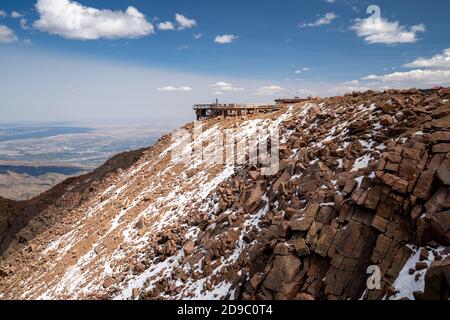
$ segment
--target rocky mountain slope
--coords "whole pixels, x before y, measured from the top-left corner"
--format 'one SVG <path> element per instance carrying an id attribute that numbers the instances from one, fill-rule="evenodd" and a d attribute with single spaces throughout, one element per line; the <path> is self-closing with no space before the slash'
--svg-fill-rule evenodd
<path id="1" fill-rule="evenodd" d="M 100 172 L 65 182 L 42 196 L 25 203 L 0 202 L 0 216 L 14 216 L 8 222 L 0 265 L 0 298 L 7 299 L 335 299 L 449 299 L 450 280 L 450 97 L 434 91 L 407 90 L 403 91 L 367 92 L 291 105 L 276 113 L 245 118 L 212 119 L 203 122 L 203 132 L 198 139 L 209 142 L 217 130 L 239 129 L 241 139 L 260 128 L 276 123 L 280 128 L 280 171 L 274 176 L 263 176 L 259 165 L 214 165 L 207 161 L 185 164 L 171 161 L 171 152 L 184 141 L 172 141 L 170 136 L 163 137 L 153 146 L 140 152 L 125 166 L 105 166 Z M 380 288 L 371 290 L 366 287 L 369 266 L 378 266 L 380 273 Z"/>

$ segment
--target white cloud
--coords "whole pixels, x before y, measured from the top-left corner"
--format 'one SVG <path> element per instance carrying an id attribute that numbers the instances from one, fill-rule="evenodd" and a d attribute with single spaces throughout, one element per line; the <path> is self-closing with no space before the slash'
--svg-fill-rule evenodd
<path id="1" fill-rule="evenodd" d="M 438 54 L 429 59 L 424 58 L 420 58 L 410 63 L 405 64 L 404 67 L 409 68 L 418 68 L 441 69 L 450 69 L 450 48 L 444 50 L 442 54 Z"/>
<path id="2" fill-rule="evenodd" d="M 331 12 L 330 13 L 326 13 L 324 16 L 320 17 L 315 21 L 310 23 L 306 23 L 299 25 L 300 28 L 311 27 L 316 27 L 330 24 L 333 20 L 337 18 L 337 16 L 335 13 Z"/>
<path id="3" fill-rule="evenodd" d="M 311 69 L 307 67 L 303 67 L 305 68 L 299 69 L 294 71 L 295 74 L 302 74 L 300 73 L 311 71 Z"/>
<path id="4" fill-rule="evenodd" d="M 21 28 L 25 30 L 29 29 L 28 23 L 26 19 L 25 18 L 21 18 L 20 20 L 20 24 Z"/>
<path id="5" fill-rule="evenodd" d="M 337 1 L 335 0 L 325 0 L 325 2 L 330 3 L 334 3 Z"/>
<path id="6" fill-rule="evenodd" d="M 197 23 L 194 19 L 190 19 L 181 14 L 176 13 L 178 14 L 175 15 L 175 19 L 178 24 L 180 30 L 187 29 L 191 28 L 197 25 Z"/>
<path id="7" fill-rule="evenodd" d="M 173 86 L 167 86 L 163 87 L 157 88 L 158 91 L 177 92 L 183 92 L 192 91 L 192 88 L 188 86 L 175 87 Z"/>
<path id="8" fill-rule="evenodd" d="M 214 90 L 215 95 L 216 94 L 222 95 L 224 92 L 230 92 L 243 91 L 246 89 L 239 87 L 235 87 L 233 84 L 225 82 L 217 82 L 208 86 Z"/>
<path id="9" fill-rule="evenodd" d="M 269 85 L 271 86 L 266 86 L 258 88 L 255 92 L 254 94 L 257 95 L 269 95 L 269 96 L 277 94 L 282 92 L 286 89 L 277 85 Z"/>
<path id="10" fill-rule="evenodd" d="M 14 31 L 8 27 L 4 25 L 0 25 L 0 43 L 11 43 L 17 41 L 18 39 Z"/>
<path id="11" fill-rule="evenodd" d="M 39 20 L 35 21 L 34 25 L 38 30 L 61 36 L 68 39 L 87 40 L 94 40 L 102 38 L 112 39 L 123 38 L 137 38 L 149 35 L 154 33 L 153 25 L 147 21 L 145 15 L 140 12 L 134 7 L 128 7 L 126 11 L 115 11 L 104 9 L 100 10 L 95 8 L 84 6 L 74 1 L 64 0 L 38 0 L 36 7 L 37 11 L 40 15 Z"/>
<path id="12" fill-rule="evenodd" d="M 363 38 L 367 43 L 372 44 L 378 43 L 385 44 L 410 43 L 418 42 L 417 33 L 426 31 L 425 25 L 421 24 L 415 25 L 409 28 L 401 25 L 398 21 L 391 22 L 383 18 L 376 18 L 370 17 L 366 19 L 356 19 L 354 25 L 350 28 L 355 31 L 359 37 Z"/>
<path id="13" fill-rule="evenodd" d="M 177 49 L 178 51 L 183 50 L 189 49 L 191 47 L 188 45 L 184 45 L 177 47 Z"/>
<path id="14" fill-rule="evenodd" d="M 0 10 L 0 19 L 6 16 L 7 15 L 5 11 L 4 10 Z"/>
<path id="15" fill-rule="evenodd" d="M 161 30 L 174 30 L 175 28 L 172 22 L 168 21 L 164 22 L 162 22 L 158 24 L 158 29 Z"/>
<path id="16" fill-rule="evenodd" d="M 352 80 L 345 83 L 345 84 L 350 85 L 359 85 L 360 81 L 356 79 L 357 80 Z"/>
<path id="17" fill-rule="evenodd" d="M 363 78 L 361 80 L 366 81 L 370 81 L 381 84 L 387 84 L 399 87 L 427 87 L 437 85 L 444 85 L 450 83 L 450 49 L 446 49 L 441 53 L 437 54 L 429 59 L 425 58 L 420 58 L 412 62 L 405 64 L 404 67 L 409 68 L 419 68 L 403 72 L 395 72 L 382 75 L 370 75 Z"/>
<path id="18" fill-rule="evenodd" d="M 11 13 L 11 17 L 14 18 L 19 18 L 24 17 L 24 15 L 16 11 L 14 11 Z"/>
<path id="19" fill-rule="evenodd" d="M 197 33 L 193 35 L 194 39 L 198 40 L 199 39 L 202 37 L 202 33 Z"/>
<path id="20" fill-rule="evenodd" d="M 227 34 L 225 35 L 220 35 L 216 36 L 214 42 L 220 44 L 227 44 L 231 43 L 239 37 L 231 34 Z"/>
<path id="21" fill-rule="evenodd" d="M 438 84 L 450 81 L 450 70 L 423 70 L 419 69 L 405 72 L 397 72 L 384 75 L 370 75 L 361 79 L 363 80 L 376 81 L 380 81 L 384 83 L 400 84 L 406 84 L 408 83 L 412 85 L 416 84 L 421 85 L 431 85 Z"/>

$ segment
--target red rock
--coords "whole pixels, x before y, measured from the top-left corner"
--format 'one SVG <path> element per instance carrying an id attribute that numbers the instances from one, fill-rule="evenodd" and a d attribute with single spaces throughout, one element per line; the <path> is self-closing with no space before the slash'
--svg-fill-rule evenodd
<path id="1" fill-rule="evenodd" d="M 356 132 L 363 131 L 367 129 L 368 127 L 368 123 L 363 120 L 357 120 L 353 122 L 348 126 L 348 128 L 351 133 Z"/>
<path id="2" fill-rule="evenodd" d="M 440 153 L 436 153 L 438 154 L 434 154 L 432 158 L 427 167 L 428 170 L 435 172 L 438 170 L 444 160 L 446 156 L 446 154 Z"/>
<path id="3" fill-rule="evenodd" d="M 132 296 L 134 300 L 138 299 L 139 297 L 140 292 L 138 288 L 133 288 L 132 291 Z"/>
<path id="4" fill-rule="evenodd" d="M 317 216 L 320 207 L 319 204 L 310 204 L 305 210 L 302 217 L 298 220 L 290 221 L 290 226 L 292 231 L 307 231 L 315 220 Z"/>
<path id="5" fill-rule="evenodd" d="M 423 296 L 423 300 L 449 300 L 450 278 L 450 259 L 443 261 L 436 261 L 432 263 L 429 269 L 426 274 L 425 279 L 425 287 Z"/>
<path id="6" fill-rule="evenodd" d="M 352 193 L 352 197 L 351 198 L 355 204 L 356 203 L 359 206 L 363 204 L 365 201 L 367 197 L 368 191 L 360 188 L 358 188 Z"/>
<path id="7" fill-rule="evenodd" d="M 381 202 L 380 201 L 380 205 L 378 207 L 376 215 L 388 220 L 390 219 L 393 213 L 393 208 L 385 203 Z"/>
<path id="8" fill-rule="evenodd" d="M 113 279 L 109 277 L 107 277 L 103 282 L 103 287 L 106 289 L 110 287 L 113 283 Z"/>
<path id="9" fill-rule="evenodd" d="M 316 298 L 312 295 L 308 293 L 301 293 L 297 294 L 297 295 L 295 299 L 303 301 L 314 301 L 315 299 Z"/>
<path id="10" fill-rule="evenodd" d="M 316 253 L 323 257 L 326 257 L 329 249 L 335 237 L 337 230 L 332 227 L 328 225 L 325 225 L 321 231 L 320 236 L 316 244 L 315 253 Z"/>
<path id="11" fill-rule="evenodd" d="M 259 272 L 259 273 L 254 274 L 252 278 L 250 279 L 250 283 L 253 289 L 257 290 L 264 279 L 264 273 Z"/>
<path id="12" fill-rule="evenodd" d="M 272 185 L 270 191 L 270 199 L 273 200 L 277 194 L 279 189 L 280 185 L 287 182 L 291 179 L 291 175 L 286 169 L 282 174 Z"/>
<path id="13" fill-rule="evenodd" d="M 413 192 L 413 195 L 417 197 L 425 200 L 429 199 L 432 190 L 435 173 L 432 171 L 428 170 L 421 173 Z"/>
<path id="14" fill-rule="evenodd" d="M 266 190 L 266 182 L 264 181 L 262 182 L 257 183 L 255 187 L 251 193 L 247 201 L 246 200 L 246 205 L 249 207 L 251 207 L 256 204 L 262 201 L 262 196 L 265 194 Z"/>
<path id="15" fill-rule="evenodd" d="M 383 233 L 385 232 L 389 221 L 377 215 L 375 215 L 372 221 L 371 226 L 376 229 Z"/>
<path id="16" fill-rule="evenodd" d="M 450 158 L 447 158 L 441 165 L 437 172 L 437 176 L 442 183 L 446 185 L 450 185 Z"/>
<path id="17" fill-rule="evenodd" d="M 446 116 L 440 118 L 433 121 L 432 121 L 431 125 L 433 128 L 444 129 L 450 129 L 450 114 L 448 114 L 448 110 L 448 106 L 446 106 L 443 113 L 441 113 L 441 116 L 445 114 L 447 114 Z"/>
<path id="18" fill-rule="evenodd" d="M 450 141 L 450 132 L 446 131 L 438 131 L 433 133 L 428 137 L 428 141 L 433 142 L 431 143 L 439 142 L 443 142 Z"/>
<path id="19" fill-rule="evenodd" d="M 402 159 L 402 157 L 398 154 L 389 153 L 386 155 L 386 159 L 391 162 L 394 163 L 400 164 L 400 163 Z M 401 150 L 398 151 L 401 152 Z"/>
<path id="20" fill-rule="evenodd" d="M 385 166 L 384 169 L 384 170 L 389 171 L 395 173 L 397 173 L 399 169 L 400 165 L 399 163 L 395 163 L 388 161 Z"/>
<path id="21" fill-rule="evenodd" d="M 431 227 L 434 232 L 436 235 L 436 237 L 440 239 L 443 244 L 450 245 L 450 211 L 443 211 L 445 212 L 441 212 L 433 214 L 431 221 Z"/>
<path id="22" fill-rule="evenodd" d="M 421 158 L 423 150 L 412 148 L 403 148 L 402 154 L 403 158 L 406 158 L 412 160 L 418 160 Z"/>
<path id="23" fill-rule="evenodd" d="M 283 242 L 281 242 L 277 244 L 274 250 L 274 254 L 279 255 L 289 255 L 290 253 L 290 248 L 288 244 Z"/>
<path id="24" fill-rule="evenodd" d="M 381 181 L 382 179 L 383 183 L 390 187 L 391 189 L 400 193 L 406 193 L 408 185 L 408 182 L 394 175 L 387 173 L 386 173 L 382 176 Z"/>
<path id="25" fill-rule="evenodd" d="M 333 207 L 328 205 L 326 206 L 322 206 L 319 211 L 317 218 L 317 222 L 325 224 L 331 224 L 332 220 L 333 219 L 337 216 Z"/>
<path id="26" fill-rule="evenodd" d="M 3 278 L 8 276 L 9 274 L 9 270 L 5 269 L 7 268 L 0 267 L 0 278 Z"/>
<path id="27" fill-rule="evenodd" d="M 302 256 L 309 255 L 310 253 L 309 247 L 307 245 L 305 239 L 298 239 L 294 240 L 290 240 L 288 243 L 294 246 L 296 252 L 298 256 Z"/>
<path id="28" fill-rule="evenodd" d="M 379 117 L 379 118 L 381 125 L 385 126 L 389 126 L 395 123 L 395 121 L 393 117 L 389 115 L 383 115 Z"/>
<path id="29" fill-rule="evenodd" d="M 19 242 L 27 242 L 33 239 L 34 238 L 34 234 L 30 229 L 26 228 L 19 232 L 17 236 L 19 240 Z"/>
<path id="30" fill-rule="evenodd" d="M 415 266 L 415 270 L 418 271 L 425 269 L 429 268 L 428 267 L 427 263 L 422 261 L 418 261 L 420 262 L 417 262 Z"/>
<path id="31" fill-rule="evenodd" d="M 279 161 L 279 170 L 282 171 L 286 169 L 286 167 L 291 174 L 292 174 L 295 166 L 296 161 L 284 159 Z"/>
<path id="32" fill-rule="evenodd" d="M 369 190 L 366 198 L 364 204 L 365 207 L 371 209 L 376 209 L 378 206 L 379 201 L 381 196 L 382 188 L 381 186 L 375 186 Z"/>
<path id="33" fill-rule="evenodd" d="M 384 112 L 389 113 L 390 113 L 398 109 L 398 106 L 391 104 L 384 104 L 380 107 Z"/>
<path id="34" fill-rule="evenodd" d="M 343 189 L 343 191 L 345 194 L 349 194 L 352 193 L 357 184 L 356 180 L 354 179 L 347 179 L 347 180 Z"/>
<path id="35" fill-rule="evenodd" d="M 190 255 L 194 252 L 195 248 L 195 242 L 193 241 L 188 241 L 183 247 L 184 252 L 185 256 L 189 256 Z"/>
<path id="36" fill-rule="evenodd" d="M 257 179 L 260 175 L 259 171 L 253 170 L 252 170 L 248 172 L 249 175 L 255 182 Z"/>
<path id="37" fill-rule="evenodd" d="M 317 240 L 317 237 L 319 233 L 323 226 L 322 224 L 317 222 L 313 222 L 311 226 L 308 231 L 306 238 L 306 243 L 309 245 L 314 245 Z"/>
<path id="38" fill-rule="evenodd" d="M 357 222 L 350 222 L 345 231 L 343 237 L 338 245 L 338 251 L 342 254 L 347 257 L 351 257 L 358 240 L 360 237 L 363 229 L 363 225 Z"/>
<path id="39" fill-rule="evenodd" d="M 423 248 L 422 248 L 420 252 L 420 261 L 427 261 L 428 259 L 429 253 L 427 249 Z"/>
<path id="40" fill-rule="evenodd" d="M 416 205 L 411 211 L 410 215 L 412 220 L 415 221 L 422 215 L 423 211 L 423 206 L 421 205 Z"/>
<path id="41" fill-rule="evenodd" d="M 273 266 L 271 270 L 264 281 L 263 286 L 268 289 L 276 292 L 280 292 L 285 293 L 289 286 L 285 285 L 292 281 L 300 269 L 301 265 L 301 261 L 298 257 L 291 255 L 285 255 L 283 256 L 276 256 Z"/>
<path id="42" fill-rule="evenodd" d="M 292 217 L 296 216 L 300 216 L 302 212 L 301 210 L 289 207 L 285 209 L 285 218 L 286 220 L 290 220 Z"/>
<path id="43" fill-rule="evenodd" d="M 442 143 L 441 144 L 437 144 L 433 146 L 432 151 L 435 153 L 446 153 L 450 152 L 450 144 Z"/>
<path id="44" fill-rule="evenodd" d="M 420 273 L 419 273 L 415 275 L 415 280 L 416 282 L 420 279 L 421 275 Z"/>
<path id="45" fill-rule="evenodd" d="M 450 186 L 441 186 L 433 195 L 425 205 L 426 210 L 428 215 L 430 215 L 430 216 L 447 208 L 450 208 Z"/>

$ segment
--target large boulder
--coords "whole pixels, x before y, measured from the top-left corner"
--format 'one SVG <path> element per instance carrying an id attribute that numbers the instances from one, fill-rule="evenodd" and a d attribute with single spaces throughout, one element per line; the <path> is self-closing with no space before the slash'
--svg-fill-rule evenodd
<path id="1" fill-rule="evenodd" d="M 448 300 L 450 297 L 450 258 L 445 259 L 447 260 L 441 261 L 437 261 L 433 262 L 426 274 L 425 279 L 425 289 L 423 294 L 421 298 L 424 300 Z"/>
<path id="2" fill-rule="evenodd" d="M 285 298 L 293 298 L 298 290 L 298 284 L 294 281 L 295 277 L 299 271 L 301 266 L 301 260 L 297 257 L 293 255 L 283 255 L 281 256 L 276 256 L 271 270 L 264 281 L 263 286 L 267 289 L 276 293 L 278 297 Z"/>

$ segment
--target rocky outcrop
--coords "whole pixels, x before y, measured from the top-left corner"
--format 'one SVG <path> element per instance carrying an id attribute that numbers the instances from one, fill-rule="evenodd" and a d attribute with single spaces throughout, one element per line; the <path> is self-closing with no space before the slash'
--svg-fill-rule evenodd
<path id="1" fill-rule="evenodd" d="M 257 239 L 260 244 L 252 248 L 251 257 L 270 252 L 263 272 L 252 268 L 253 263 L 261 264 L 261 259 L 245 261 L 250 271 L 240 296 L 245 299 L 349 299 L 379 299 L 396 294 L 394 282 L 413 251 L 406 244 L 421 246 L 449 245 L 450 197 L 447 178 L 449 171 L 449 122 L 439 117 L 444 110 L 450 110 L 449 102 L 442 102 L 437 95 L 425 96 L 416 91 L 388 92 L 383 95 L 370 93 L 352 95 L 324 103 L 337 106 L 341 103 L 346 105 L 375 104 L 373 110 L 347 127 L 347 149 L 338 148 L 341 139 L 339 131 L 332 129 L 333 137 L 325 136 L 326 143 L 318 143 L 326 130 L 327 123 L 316 119 L 336 120 L 337 114 L 329 111 L 330 116 L 311 116 L 309 123 L 316 121 L 318 129 L 304 137 L 304 127 L 293 124 L 287 124 L 297 130 L 288 144 L 291 149 L 304 146 L 289 160 L 296 173 L 284 171 L 274 178 L 271 200 L 281 205 L 272 207 L 273 217 L 282 216 L 284 221 L 272 218 Z M 423 298 L 444 297 L 449 287 L 443 271 L 450 258 L 443 254 L 437 254 L 426 281 L 427 285 Z M 366 290 L 367 268 L 372 265 L 378 266 L 381 271 L 381 290 Z M 350 107 L 340 111 L 343 119 L 351 119 L 359 112 Z M 355 166 L 355 158 L 365 153 L 369 155 L 365 164 Z M 364 146 L 371 145 L 365 150 L 361 150 L 361 139 Z M 389 108 L 382 102 L 388 99 Z M 374 133 L 374 125 L 381 129 Z M 278 233 L 280 226 L 288 226 Z M 285 270 L 289 264 L 291 273 Z M 337 128 L 339 122 L 331 124 Z M 299 143 L 304 138 L 306 143 Z"/>

